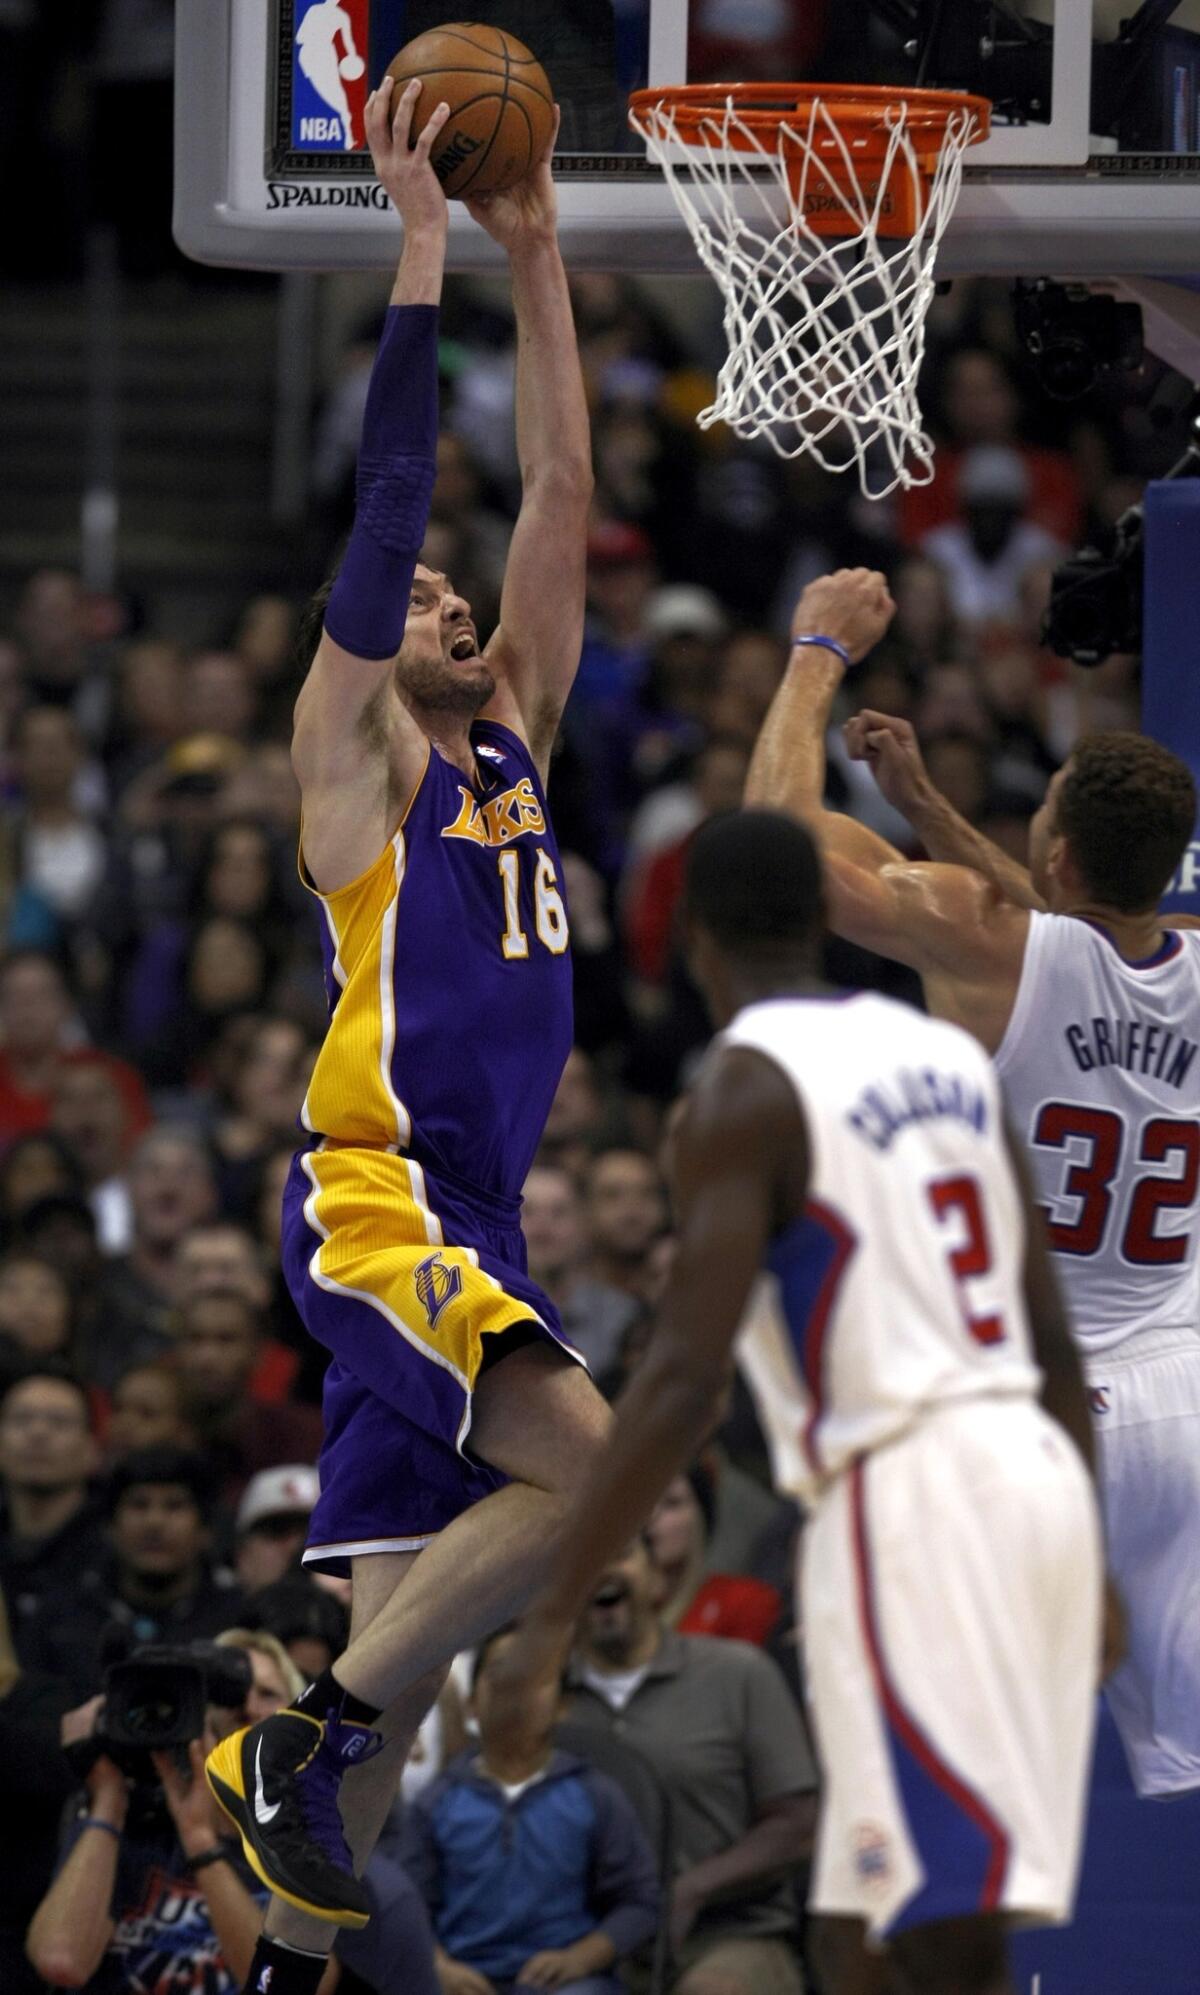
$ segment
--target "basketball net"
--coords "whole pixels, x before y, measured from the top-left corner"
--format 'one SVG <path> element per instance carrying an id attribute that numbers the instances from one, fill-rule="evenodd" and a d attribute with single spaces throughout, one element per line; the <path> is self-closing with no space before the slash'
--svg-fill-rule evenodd
<path id="1" fill-rule="evenodd" d="M 923 425 L 917 394 L 937 251 L 959 193 L 965 148 L 987 133 L 987 105 L 968 98 L 950 99 L 934 120 L 900 94 L 871 112 L 869 127 L 852 121 L 868 91 L 848 108 L 838 92 L 795 91 L 796 109 L 765 114 L 738 102 L 765 86 L 706 86 L 696 90 L 635 92 L 629 118 L 665 177 L 703 263 L 722 292 L 727 350 L 713 403 L 696 419 L 703 429 L 722 422 L 743 440 L 764 437 L 784 459 L 810 454 L 830 473 L 857 469 L 862 491 L 871 498 L 931 481 L 934 446 Z M 769 93 L 777 101 L 790 90 L 782 85 Z"/>

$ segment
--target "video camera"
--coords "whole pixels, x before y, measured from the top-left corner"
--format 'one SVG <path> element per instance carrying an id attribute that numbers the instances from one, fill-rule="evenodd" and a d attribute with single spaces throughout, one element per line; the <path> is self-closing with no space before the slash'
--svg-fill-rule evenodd
<path id="1" fill-rule="evenodd" d="M 1055 571 L 1043 627 L 1043 641 L 1057 654 L 1083 666 L 1094 667 L 1116 652 L 1141 652 L 1142 636 L 1144 509 L 1139 502 L 1121 515 L 1114 528 L 1111 544 L 1107 551 L 1088 546 L 1069 556 Z M 1196 418 L 1185 454 L 1164 475 L 1168 479 L 1200 476 L 1200 417 Z"/>
<path id="2" fill-rule="evenodd" d="M 210 1704 L 237 1711 L 244 1706 L 254 1678 L 247 1653 L 200 1640 L 187 1645 L 143 1645 L 121 1660 L 110 1662 L 103 1675 L 104 1703 L 97 1731 L 70 1756 L 79 1760 L 76 1770 L 82 1775 L 101 1753 L 111 1759 L 136 1783 L 157 1783 L 151 1753 L 184 1749 L 203 1735 L 206 1710 Z"/>
<path id="3" fill-rule="evenodd" d="M 1031 359 L 1043 391 L 1055 400 L 1079 400 L 1110 374 L 1138 369 L 1144 358 L 1142 308 L 1135 302 L 1123 302 L 1103 293 L 1092 293 L 1085 284 L 1066 284 L 1041 278 L 1017 281 L 1014 291 L 1015 324 L 1019 342 Z"/>

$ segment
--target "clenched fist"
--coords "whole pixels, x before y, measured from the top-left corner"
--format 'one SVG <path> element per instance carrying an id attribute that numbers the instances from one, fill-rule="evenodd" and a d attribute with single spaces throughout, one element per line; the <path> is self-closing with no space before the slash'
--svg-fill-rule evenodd
<path id="1" fill-rule="evenodd" d="M 817 579 L 806 587 L 792 615 L 791 637 L 818 635 L 832 638 L 847 651 L 855 664 L 879 642 L 889 625 L 896 609 L 885 578 L 879 571 L 859 568 L 840 570 Z"/>

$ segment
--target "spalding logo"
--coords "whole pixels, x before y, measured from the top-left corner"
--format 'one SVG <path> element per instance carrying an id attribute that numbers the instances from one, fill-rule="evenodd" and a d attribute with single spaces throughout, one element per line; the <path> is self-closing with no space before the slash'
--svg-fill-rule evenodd
<path id="1" fill-rule="evenodd" d="M 439 181 L 445 180 L 463 161 L 481 148 L 483 142 L 475 139 L 465 132 L 459 131 L 432 163 Z"/>

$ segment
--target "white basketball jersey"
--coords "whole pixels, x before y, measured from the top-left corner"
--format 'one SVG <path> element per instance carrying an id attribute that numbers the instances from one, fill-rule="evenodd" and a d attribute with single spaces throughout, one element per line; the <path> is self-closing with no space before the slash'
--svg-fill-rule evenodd
<path id="1" fill-rule="evenodd" d="M 1023 1297 L 1024 1224 L 1020 1200 L 1004 1144 L 999 1086 L 986 1055 L 964 1031 L 872 994 L 770 1001 L 742 1010 L 724 1036 L 724 1044 L 754 1048 L 773 1060 L 795 1085 L 811 1146 L 805 1214 L 772 1242 L 765 1280 L 744 1325 L 737 1355 L 762 1417 L 779 1485 L 808 1500 L 857 1456 L 896 1437 L 927 1411 L 953 1401 L 993 1394 L 1033 1396 L 1039 1388 Z"/>
<path id="2" fill-rule="evenodd" d="M 996 1061 L 1014 1128 L 1027 1143 L 1076 1337 L 1085 1350 L 1104 1350 L 1146 1329 L 1197 1326 L 1200 1214 L 1200 931 L 1169 932 L 1158 954 L 1140 964 L 1128 964 L 1103 932 L 1080 918 L 1033 913 L 1014 1010 Z"/>

